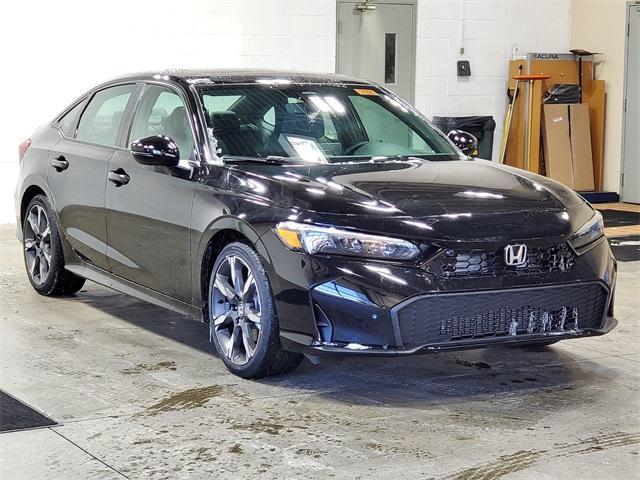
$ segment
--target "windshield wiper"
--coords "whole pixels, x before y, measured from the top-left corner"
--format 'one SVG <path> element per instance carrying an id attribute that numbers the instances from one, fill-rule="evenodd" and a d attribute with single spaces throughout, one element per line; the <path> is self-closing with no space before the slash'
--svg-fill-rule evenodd
<path id="1" fill-rule="evenodd" d="M 275 164 L 294 163 L 298 163 L 290 157 L 274 156 L 262 157 L 242 156 L 226 155 L 222 157 L 222 161 L 229 162 L 253 162 Z"/>

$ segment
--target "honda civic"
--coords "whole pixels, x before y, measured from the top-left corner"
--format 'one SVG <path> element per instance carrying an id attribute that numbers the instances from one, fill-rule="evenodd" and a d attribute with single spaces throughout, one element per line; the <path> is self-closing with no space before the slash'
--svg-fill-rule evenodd
<path id="1" fill-rule="evenodd" d="M 468 156 L 410 105 L 377 84 L 344 76 L 270 71 L 168 71 L 121 76 L 90 90 L 19 146 L 20 174 L 16 192 L 16 211 L 28 280 L 40 295 L 70 295 L 80 290 L 87 279 L 207 323 L 216 354 L 234 374 L 250 379 L 292 371 L 305 355 L 314 360 L 325 354 L 394 356 L 492 346 L 543 346 L 560 340 L 604 334 L 616 326 L 613 307 L 617 264 L 604 237 L 602 217 L 579 194 L 544 176 Z"/>

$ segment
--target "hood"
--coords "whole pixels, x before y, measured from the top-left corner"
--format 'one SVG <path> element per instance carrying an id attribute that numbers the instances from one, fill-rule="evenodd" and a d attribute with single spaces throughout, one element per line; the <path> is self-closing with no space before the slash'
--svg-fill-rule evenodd
<path id="1" fill-rule="evenodd" d="M 277 206 L 304 212 L 304 218 L 374 232 L 391 233 L 451 240 L 473 240 L 482 241 L 521 238 L 561 237 L 570 234 L 575 227 L 574 222 L 586 221 L 589 217 L 576 219 L 570 214 L 584 205 L 584 201 L 575 193 L 548 179 L 512 168 L 481 160 L 459 161 L 426 161 L 412 160 L 305 166 L 242 164 L 234 166 L 233 172 L 242 171 L 242 176 L 231 176 L 231 185 L 242 183 L 245 174 L 261 184 L 262 196 Z"/>

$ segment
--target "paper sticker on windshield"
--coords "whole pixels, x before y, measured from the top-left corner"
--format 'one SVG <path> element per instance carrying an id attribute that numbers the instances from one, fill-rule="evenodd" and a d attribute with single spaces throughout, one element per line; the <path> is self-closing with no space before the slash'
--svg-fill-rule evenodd
<path id="1" fill-rule="evenodd" d="M 355 92 L 360 95 L 365 96 L 378 96 L 378 94 L 375 90 L 369 89 L 354 89 Z"/>

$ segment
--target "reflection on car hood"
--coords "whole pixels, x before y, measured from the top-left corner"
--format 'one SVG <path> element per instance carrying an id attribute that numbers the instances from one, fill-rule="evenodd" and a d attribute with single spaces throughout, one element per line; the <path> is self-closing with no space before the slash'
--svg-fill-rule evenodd
<path id="1" fill-rule="evenodd" d="M 588 219 L 583 200 L 572 191 L 545 178 L 516 169 L 481 160 L 457 161 L 400 160 L 396 161 L 304 166 L 245 164 L 234 166 L 230 180 L 232 189 L 248 181 L 243 190 L 256 193 L 275 206 L 300 211 L 303 218 L 371 231 L 460 240 L 497 241 L 507 238 L 533 238 L 568 235 L 580 223 Z"/>

